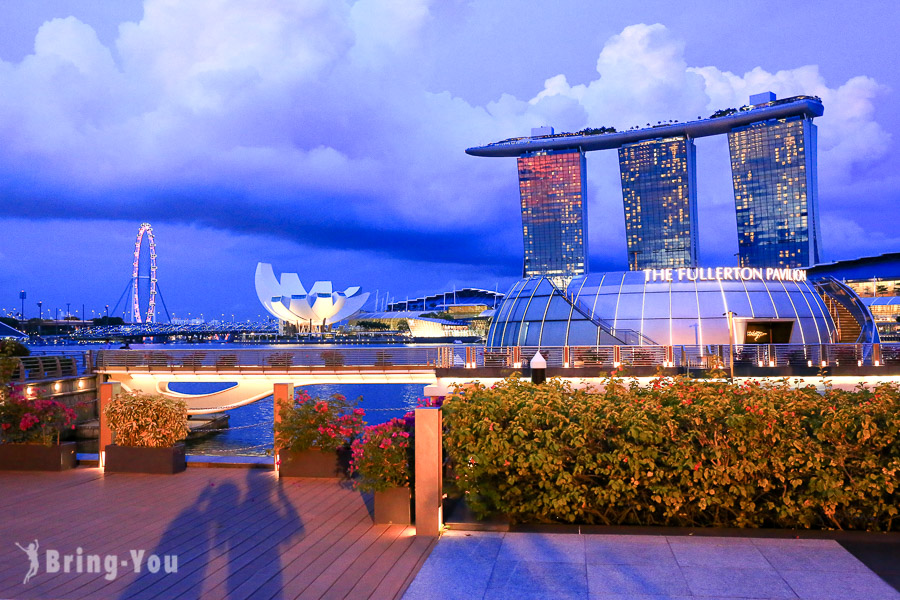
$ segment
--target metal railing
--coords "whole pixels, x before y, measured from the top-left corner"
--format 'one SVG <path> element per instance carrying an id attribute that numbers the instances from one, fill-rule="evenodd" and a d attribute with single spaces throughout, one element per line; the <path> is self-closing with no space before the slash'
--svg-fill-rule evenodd
<path id="1" fill-rule="evenodd" d="M 756 367 L 807 367 L 900 365 L 900 344 L 860 344 L 751 344 L 735 345 L 730 349 L 729 345 L 623 346 L 517 347 L 503 347 L 485 348 L 481 354 L 485 358 L 475 366 L 512 368 L 527 367 L 532 357 L 539 351 L 550 367 L 566 367 L 570 368 L 593 367 L 614 368 L 618 366 L 650 367 L 723 368 L 730 366 L 729 351 L 733 352 L 735 366 Z"/>
<path id="2" fill-rule="evenodd" d="M 25 357 L 13 357 L 7 360 L 13 361 L 11 376 L 11 382 L 17 382 L 34 381 L 67 377 L 76 377 L 80 375 L 90 374 L 92 370 L 92 362 L 89 353 L 77 353 L 73 354 L 61 354 L 33 355 Z"/>
<path id="3" fill-rule="evenodd" d="M 100 372 L 145 371 L 230 372 L 258 371 L 263 372 L 286 372 L 296 370 L 407 370 L 413 368 L 435 368 L 441 359 L 441 347 L 383 347 L 348 348 L 251 349 L 169 350 L 102 350 L 97 353 L 96 369 Z"/>
<path id="4" fill-rule="evenodd" d="M 341 348 L 166 350 L 102 350 L 97 352 L 96 370 L 100 372 L 236 372 L 358 371 L 363 370 L 380 372 L 445 368 L 526 368 L 538 350 L 551 368 L 563 368 L 668 367 L 692 369 L 729 368 L 731 352 L 735 367 L 827 367 L 900 365 L 900 344 L 744 344 L 731 347 L 727 345 L 686 345 L 506 347 L 480 347 L 459 345 L 424 347 L 353 347 Z M 50 356 L 40 360 L 53 360 Z"/>

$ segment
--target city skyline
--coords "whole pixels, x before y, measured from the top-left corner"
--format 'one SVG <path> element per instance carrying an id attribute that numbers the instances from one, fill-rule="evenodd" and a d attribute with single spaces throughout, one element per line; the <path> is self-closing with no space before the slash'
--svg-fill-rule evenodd
<path id="1" fill-rule="evenodd" d="M 821 96 L 827 113 L 819 119 L 819 203 L 823 261 L 878 254 L 900 248 L 891 224 L 900 192 L 894 166 L 900 122 L 900 79 L 888 60 L 897 45 L 885 14 L 898 12 L 892 4 L 878 1 L 844 15 L 838 3 L 821 5 L 815 13 L 773 3 L 739 5 L 724 16 L 711 3 L 679 8 L 656 1 L 635 9 L 566 1 L 552 7 L 514 3 L 302 3 L 286 6 L 122 1 L 113 9 L 94 1 L 35 3 L 0 2 L 0 128 L 6 141 L 0 152 L 0 307 L 17 307 L 20 288 L 29 291 L 26 315 L 36 313 L 38 299 L 48 307 L 113 305 L 130 277 L 131 249 L 140 222 L 152 222 L 159 250 L 159 285 L 171 313 L 259 315 L 252 274 L 257 261 L 271 262 L 281 272 L 312 264 L 303 280 L 332 280 L 341 288 L 359 284 L 368 292 L 389 290 L 396 300 L 458 287 L 506 288 L 521 275 L 523 249 L 518 191 L 508 163 L 467 157 L 462 151 L 475 143 L 529 134 L 530 128 L 549 124 L 562 131 L 613 125 L 621 130 L 669 119 L 687 120 L 745 102 L 748 94 L 771 89 L 780 98 L 801 94 Z M 700 265 L 733 264 L 738 251 L 730 168 L 725 140 L 697 140 Z M 591 270 L 627 269 L 618 167 L 614 156 L 588 161 L 587 180 Z M 788 39 L 773 24 L 798 19 L 807 24 Z M 540 35 L 554 35 L 554 43 L 528 52 Z"/>

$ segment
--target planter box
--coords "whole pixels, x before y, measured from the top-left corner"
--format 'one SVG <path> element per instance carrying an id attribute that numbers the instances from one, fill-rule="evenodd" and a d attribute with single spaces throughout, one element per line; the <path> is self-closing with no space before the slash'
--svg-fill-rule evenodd
<path id="1" fill-rule="evenodd" d="M 58 445 L 46 446 L 38 444 L 0 444 L 0 470 L 54 471 L 60 471 L 74 468 L 76 464 L 76 442 L 64 442 Z"/>
<path id="2" fill-rule="evenodd" d="M 279 477 L 286 477 L 339 478 L 344 478 L 344 471 L 341 467 L 337 452 L 325 452 L 314 449 L 298 452 L 287 450 L 282 450 L 278 453 L 280 458 Z"/>
<path id="3" fill-rule="evenodd" d="M 184 471 L 186 467 L 185 447 L 184 443 L 179 443 L 172 447 L 155 448 L 120 446 L 113 444 L 105 446 L 105 471 L 115 473 L 175 474 Z"/>
<path id="4" fill-rule="evenodd" d="M 411 493 L 409 487 L 396 487 L 381 491 L 374 492 L 374 524 L 398 524 L 407 525 L 411 523 Z"/>

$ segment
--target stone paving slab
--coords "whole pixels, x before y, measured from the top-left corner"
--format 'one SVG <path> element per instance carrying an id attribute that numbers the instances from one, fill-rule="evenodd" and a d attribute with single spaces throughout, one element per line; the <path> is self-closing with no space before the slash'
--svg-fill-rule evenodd
<path id="1" fill-rule="evenodd" d="M 546 599 L 599 600 L 684 600 L 701 597 L 705 600 L 769 599 L 792 600 L 900 600 L 900 594 L 834 540 L 812 540 L 724 537 L 648 536 L 589 534 L 451 531 L 446 531 L 404 595 L 405 600 L 433 599 L 532 600 Z"/>

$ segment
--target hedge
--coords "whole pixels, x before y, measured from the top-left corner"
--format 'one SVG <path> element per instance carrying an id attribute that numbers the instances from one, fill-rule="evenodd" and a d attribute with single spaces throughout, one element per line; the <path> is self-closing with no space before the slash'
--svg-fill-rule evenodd
<path id="1" fill-rule="evenodd" d="M 599 394 L 576 389 L 554 378 L 539 386 L 515 377 L 488 388 L 477 385 L 449 398 L 444 405 L 445 447 L 456 484 L 477 516 L 504 513 L 512 522 L 847 529 L 898 531 L 900 455 L 900 388 L 894 382 L 848 392 L 826 386 L 824 393 L 783 380 L 731 383 L 726 381 L 656 378 L 648 388 L 613 377 Z"/>

